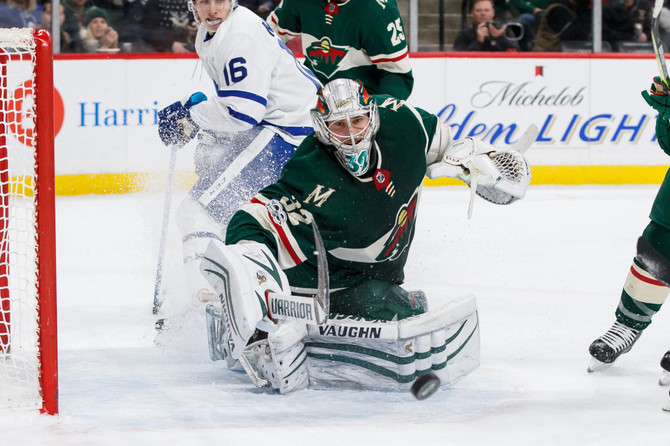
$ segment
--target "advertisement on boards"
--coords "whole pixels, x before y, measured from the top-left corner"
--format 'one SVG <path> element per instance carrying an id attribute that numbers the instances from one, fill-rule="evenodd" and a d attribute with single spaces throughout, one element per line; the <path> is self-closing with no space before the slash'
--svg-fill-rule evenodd
<path id="1" fill-rule="evenodd" d="M 604 57 L 484 57 L 451 53 L 446 57 L 442 55 L 412 57 L 415 88 L 408 102 L 439 116 L 441 120 L 451 126 L 453 138 L 477 137 L 497 146 L 511 144 L 533 123 L 540 129 L 538 139 L 527 154 L 532 166 L 666 166 L 668 158 L 657 147 L 654 130 L 656 114 L 642 99 L 640 91 L 648 87 L 657 67 L 653 57 L 610 58 Z M 140 58 L 117 56 L 108 59 L 67 57 L 54 60 L 54 82 L 58 106 L 56 111 L 56 175 L 137 175 L 167 170 L 169 152 L 157 136 L 157 114 L 162 108 L 195 92 L 213 93 L 213 84 L 195 57 L 167 58 Z M 192 155 L 195 141 L 179 152 L 177 167 L 178 172 L 193 172 Z"/>

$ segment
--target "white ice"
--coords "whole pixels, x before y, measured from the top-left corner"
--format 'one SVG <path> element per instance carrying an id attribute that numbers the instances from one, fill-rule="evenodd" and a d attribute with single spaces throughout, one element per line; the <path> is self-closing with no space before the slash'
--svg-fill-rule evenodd
<path id="1" fill-rule="evenodd" d="M 656 384 L 660 374 L 659 359 L 670 346 L 670 310 L 661 310 L 634 349 L 604 373 L 587 374 L 588 344 L 610 326 L 624 281 L 658 186 L 560 187 L 533 187 L 525 200 L 503 208 L 477 199 L 472 220 L 466 220 L 468 191 L 463 187 L 427 188 L 423 194 L 415 240 L 407 267 L 407 288 L 425 289 L 432 307 L 474 293 L 479 306 L 481 329 L 481 367 L 462 381 L 420 403 L 407 393 L 304 390 L 284 397 L 253 388 L 243 374 L 228 371 L 208 358 L 201 312 L 191 308 L 180 323 L 183 328 L 169 332 L 156 346 L 151 310 L 163 198 L 161 193 L 57 198 L 60 377 L 60 415 L 56 417 L 20 412 L 0 416 L 0 445 L 250 445 L 378 444 L 389 445 L 621 445 L 670 443 L 670 414 L 660 410 L 669 392 Z M 179 235 L 171 225 L 166 264 L 168 293 L 165 311 L 179 309 Z"/>

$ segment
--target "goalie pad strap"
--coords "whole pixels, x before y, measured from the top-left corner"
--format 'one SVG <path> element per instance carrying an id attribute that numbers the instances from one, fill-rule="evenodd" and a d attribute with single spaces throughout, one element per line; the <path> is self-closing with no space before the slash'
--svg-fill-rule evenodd
<path id="1" fill-rule="evenodd" d="M 462 302 L 400 321 L 382 322 L 338 317 L 321 327 L 308 327 L 309 335 L 306 340 L 309 380 L 311 388 L 324 388 L 339 387 L 376 390 L 397 390 L 408 389 L 417 377 L 432 371 L 440 377 L 443 385 L 448 385 L 467 375 L 479 365 L 479 329 L 475 298 L 471 297 Z"/>

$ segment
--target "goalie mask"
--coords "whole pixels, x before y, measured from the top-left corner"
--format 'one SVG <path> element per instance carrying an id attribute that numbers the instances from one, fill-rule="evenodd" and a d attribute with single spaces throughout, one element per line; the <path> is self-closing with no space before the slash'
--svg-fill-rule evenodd
<path id="1" fill-rule="evenodd" d="M 379 128 L 379 116 L 375 100 L 371 97 L 360 83 L 347 79 L 337 79 L 326 84 L 320 92 L 316 108 L 312 109 L 311 114 L 316 137 L 324 144 L 334 147 L 334 153 L 338 161 L 354 176 L 361 176 L 369 170 L 372 143 L 375 135 Z"/>

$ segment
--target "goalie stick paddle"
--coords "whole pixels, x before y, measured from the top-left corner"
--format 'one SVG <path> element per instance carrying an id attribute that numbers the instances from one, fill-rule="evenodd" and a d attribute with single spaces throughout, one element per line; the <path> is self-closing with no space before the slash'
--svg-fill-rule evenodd
<path id="1" fill-rule="evenodd" d="M 163 302 L 162 277 L 162 272 L 165 250 L 166 238 L 168 226 L 171 203 L 172 189 L 178 147 L 175 144 L 170 147 L 170 157 L 168 170 L 167 187 L 164 206 L 160 241 L 154 293 L 152 313 L 156 314 L 159 312 Z"/>
<path id="2" fill-rule="evenodd" d="M 651 31 L 652 43 L 658 67 L 660 77 L 666 87 L 670 87 L 667 67 L 664 54 L 663 43 L 660 37 L 659 24 L 659 17 L 663 8 L 664 0 L 655 0 L 652 18 L 652 27 Z"/>
<path id="3" fill-rule="evenodd" d="M 271 292 L 266 295 L 266 301 L 269 312 L 273 318 L 280 319 L 297 319 L 302 320 L 309 324 L 322 325 L 328 322 L 330 302 L 329 273 L 325 247 L 316 223 L 312 221 L 315 249 L 314 253 L 317 258 L 317 288 L 316 293 L 313 297 L 301 296 Z"/>
<path id="4" fill-rule="evenodd" d="M 316 223 L 313 219 L 312 224 L 317 260 L 317 292 L 314 298 L 316 302 L 317 312 L 317 323 L 322 324 L 326 324 L 329 314 L 330 300 L 329 273 L 325 247 Z"/>

